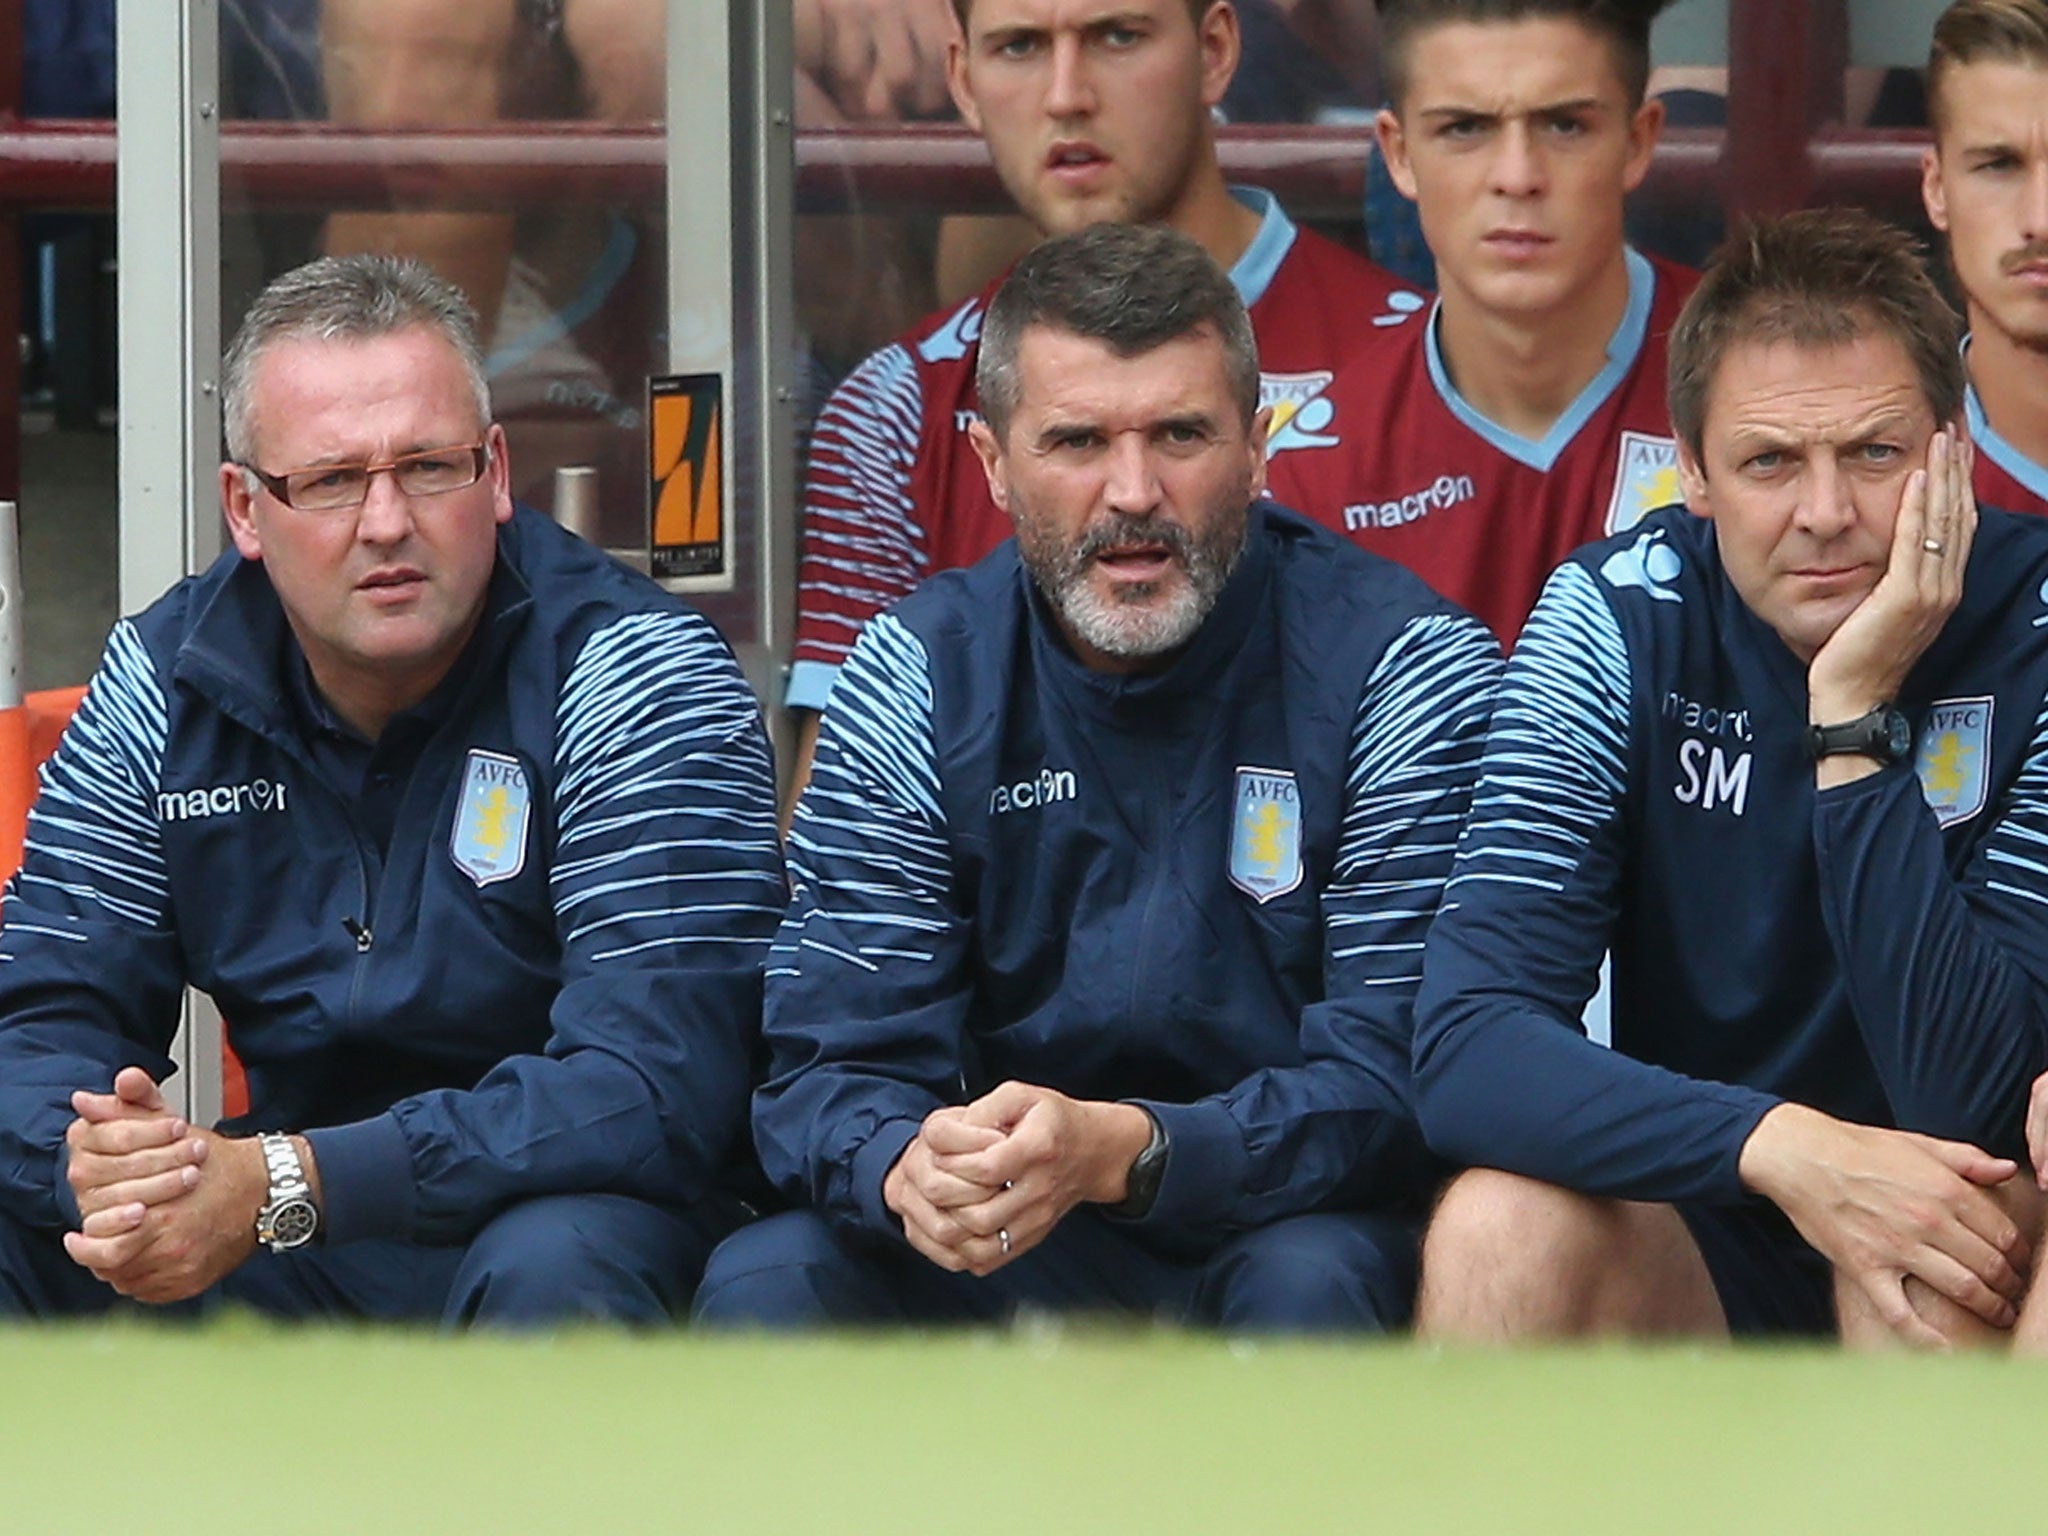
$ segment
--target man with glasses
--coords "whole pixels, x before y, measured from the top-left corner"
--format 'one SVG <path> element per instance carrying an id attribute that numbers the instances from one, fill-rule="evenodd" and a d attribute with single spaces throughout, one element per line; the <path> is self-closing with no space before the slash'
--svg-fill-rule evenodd
<path id="1" fill-rule="evenodd" d="M 274 1313 L 523 1325 L 576 1315 L 658 1323 L 685 1303 L 707 1251 L 741 1212 L 728 1171 L 741 1136 L 762 956 L 783 904 L 770 763 L 756 705 L 721 638 L 682 604 L 511 501 L 505 434 L 492 421 L 471 312 L 456 291 L 416 263 L 352 256 L 285 274 L 259 295 L 225 361 L 222 502 L 235 550 L 114 631 L 87 697 L 45 775 L 0 939 L 0 1314 L 71 1315 L 131 1301 L 191 1308 L 228 1300 Z M 185 986 L 213 995 L 248 1072 L 249 1113 L 213 1131 L 185 1123 L 159 1092 Z"/>

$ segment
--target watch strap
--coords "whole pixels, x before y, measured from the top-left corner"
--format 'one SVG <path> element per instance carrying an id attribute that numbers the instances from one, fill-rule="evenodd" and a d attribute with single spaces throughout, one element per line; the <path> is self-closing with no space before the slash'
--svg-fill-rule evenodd
<path id="1" fill-rule="evenodd" d="M 262 1132 L 257 1139 L 265 1162 L 268 1185 L 266 1201 L 256 1217 L 256 1234 L 259 1242 L 274 1252 L 289 1251 L 310 1241 L 318 1226 L 318 1212 L 311 1199 L 311 1187 L 295 1144 L 287 1134 Z"/>
<path id="2" fill-rule="evenodd" d="M 1105 1215 L 1124 1220 L 1138 1220 L 1149 1214 L 1156 1200 L 1172 1145 L 1163 1124 L 1150 1110 L 1138 1105 L 1151 1123 L 1152 1133 L 1147 1145 L 1134 1160 L 1128 1173 L 1125 1197 L 1121 1201 L 1101 1207 Z"/>
<path id="3" fill-rule="evenodd" d="M 1815 760 L 1834 755 L 1862 755 L 1888 765 L 1903 761 L 1911 752 L 1911 729 L 1903 714 L 1888 700 L 1855 719 L 1835 724 L 1808 724 L 1806 735 L 1808 754 Z"/>
<path id="4" fill-rule="evenodd" d="M 257 1138 L 265 1160 L 269 1183 L 269 1204 L 310 1193 L 310 1186 L 304 1175 L 303 1166 L 290 1136 L 278 1133 L 264 1133 Z"/>

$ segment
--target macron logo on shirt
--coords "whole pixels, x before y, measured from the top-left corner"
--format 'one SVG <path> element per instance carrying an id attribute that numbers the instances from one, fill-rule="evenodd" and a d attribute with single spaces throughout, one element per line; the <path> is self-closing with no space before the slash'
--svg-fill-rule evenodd
<path id="1" fill-rule="evenodd" d="M 1393 528 L 1422 519 L 1437 511 L 1450 509 L 1476 499 L 1476 484 L 1471 476 L 1446 472 L 1422 489 L 1388 501 L 1346 504 L 1343 514 L 1346 532 L 1354 532 L 1368 528 Z"/>
<path id="2" fill-rule="evenodd" d="M 1059 802 L 1077 800 L 1077 783 L 1075 774 L 1070 770 L 1055 770 L 1042 768 L 1038 774 L 1007 785 L 998 785 L 992 790 L 989 805 L 991 816 L 1036 809 Z"/>
<path id="3" fill-rule="evenodd" d="M 165 823 L 255 811 L 286 811 L 286 790 L 283 784 L 260 778 L 246 784 L 226 785 L 160 792 L 157 797 L 157 808 L 160 821 Z"/>

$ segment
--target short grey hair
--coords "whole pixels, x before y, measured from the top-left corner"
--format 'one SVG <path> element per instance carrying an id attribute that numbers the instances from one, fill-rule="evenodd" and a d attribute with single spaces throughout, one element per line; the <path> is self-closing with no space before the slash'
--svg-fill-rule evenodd
<path id="1" fill-rule="evenodd" d="M 254 451 L 255 409 L 250 390 L 257 363 L 269 346 L 287 340 L 366 341 L 421 327 L 442 336 L 459 356 L 474 396 L 480 426 L 489 426 L 492 413 L 476 314 L 461 290 L 415 258 L 366 253 L 318 258 L 272 279 L 252 302 L 224 356 L 222 386 L 223 429 L 229 460 L 247 464 Z"/>
<path id="2" fill-rule="evenodd" d="M 1000 442 L 1023 395 L 1016 359 L 1024 332 L 1039 325 L 1103 343 L 1120 357 L 1135 357 L 1208 326 L 1223 342 L 1227 379 L 1247 427 L 1259 405 L 1259 364 L 1252 328 L 1245 306 L 1229 278 L 1196 241 L 1164 226 L 1103 223 L 1045 241 L 1019 261 L 991 301 L 981 332 L 976 380 L 981 413 Z"/>

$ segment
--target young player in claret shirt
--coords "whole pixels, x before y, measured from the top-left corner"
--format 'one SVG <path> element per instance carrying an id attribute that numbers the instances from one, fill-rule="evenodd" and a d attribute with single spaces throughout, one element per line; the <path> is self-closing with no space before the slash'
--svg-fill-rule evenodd
<path id="1" fill-rule="evenodd" d="M 1623 200 L 1647 172 L 1662 123 L 1662 105 L 1644 99 L 1650 26 L 1661 0 L 1380 0 L 1382 65 L 1391 104 L 1379 117 L 1380 144 L 1396 186 L 1417 203 L 1442 290 L 1435 306 L 1372 330 L 1344 374 L 1358 489 L 1341 510 L 1342 527 L 1357 543 L 1409 566 L 1512 643 L 1549 572 L 1571 551 L 1680 498 L 1665 401 L 1665 338 L 1697 274 L 1630 249 L 1623 238 Z"/>

